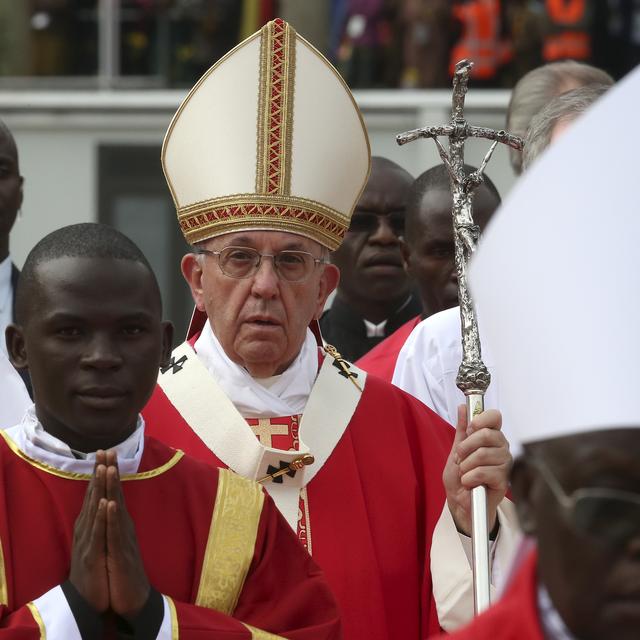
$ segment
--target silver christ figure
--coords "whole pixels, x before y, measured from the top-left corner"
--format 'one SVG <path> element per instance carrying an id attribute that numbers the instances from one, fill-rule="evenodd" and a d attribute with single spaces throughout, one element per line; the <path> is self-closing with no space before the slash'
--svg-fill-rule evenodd
<path id="1" fill-rule="evenodd" d="M 453 81 L 452 111 L 450 124 L 417 129 L 398 135 L 396 139 L 398 144 L 402 145 L 420 138 L 433 139 L 443 162 L 448 169 L 453 202 L 452 212 L 455 244 L 455 261 L 457 273 L 462 339 L 462 362 L 458 371 L 456 385 L 465 394 L 468 419 L 484 411 L 484 394 L 490 383 L 490 374 L 481 357 L 481 348 L 476 316 L 467 283 L 467 264 L 475 249 L 479 234 L 479 227 L 473 222 L 473 191 L 483 182 L 483 173 L 498 143 L 502 143 L 520 151 L 524 145 L 522 139 L 503 130 L 497 131 L 467 124 L 464 115 L 464 106 L 469 76 L 473 62 L 462 59 L 456 66 Z M 474 603 L 476 615 L 490 605 L 489 533 L 488 528 L 487 497 L 485 487 L 478 487 L 472 490 Z M 464 167 L 464 143 L 470 137 L 483 138 L 493 141 L 480 166 L 475 172 L 465 176 Z M 449 143 L 448 153 L 439 141 L 439 136 L 447 136 Z"/>

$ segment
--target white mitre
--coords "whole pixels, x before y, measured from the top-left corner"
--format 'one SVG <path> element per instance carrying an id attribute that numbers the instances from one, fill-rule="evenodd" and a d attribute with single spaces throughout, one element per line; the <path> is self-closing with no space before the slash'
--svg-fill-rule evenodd
<path id="1" fill-rule="evenodd" d="M 327 60 L 285 21 L 276 19 L 233 49 L 209 69 L 192 89 L 176 113 L 166 134 L 162 152 L 162 164 L 185 238 L 190 244 L 222 234 L 244 230 L 268 230 L 285 231 L 309 237 L 332 250 L 339 246 L 349 225 L 351 214 L 367 181 L 370 165 L 369 143 L 362 117 L 345 82 Z"/>
<path id="2" fill-rule="evenodd" d="M 640 427 L 640 329 L 640 274 L 639 255 L 640 219 L 637 156 L 640 145 L 640 128 L 637 124 L 640 83 L 640 67 L 611 89 L 552 146 L 520 180 L 487 228 L 469 272 L 472 292 L 482 311 L 482 331 L 490 343 L 496 367 L 501 373 L 501 399 L 513 422 L 512 427 L 524 443 L 595 430 Z"/>

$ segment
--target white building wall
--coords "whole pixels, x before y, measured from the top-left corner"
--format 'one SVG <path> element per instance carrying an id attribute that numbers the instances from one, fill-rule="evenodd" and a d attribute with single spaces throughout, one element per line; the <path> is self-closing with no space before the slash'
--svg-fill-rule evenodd
<path id="1" fill-rule="evenodd" d="M 13 92 L 0 93 L 0 116 L 14 133 L 19 149 L 21 171 L 25 178 L 25 197 L 21 215 L 11 235 L 11 252 L 17 264 L 21 265 L 31 247 L 48 232 L 71 223 L 96 220 L 98 213 L 98 146 L 105 143 L 126 145 L 161 144 L 164 133 L 185 92 L 61 92 L 57 93 Z M 424 139 L 399 148 L 395 142 L 395 134 L 417 127 L 447 123 L 449 118 L 450 91 L 368 91 L 355 93 L 369 131 L 373 154 L 389 157 L 415 175 L 440 162 L 433 142 Z M 471 123 L 500 129 L 504 127 L 504 115 L 509 94 L 505 91 L 475 91 L 471 88 L 467 101 L 467 118 Z M 515 179 L 509 165 L 507 149 L 498 148 L 487 171 L 504 197 Z M 478 165 L 489 146 L 488 141 L 469 141 L 466 161 Z"/>

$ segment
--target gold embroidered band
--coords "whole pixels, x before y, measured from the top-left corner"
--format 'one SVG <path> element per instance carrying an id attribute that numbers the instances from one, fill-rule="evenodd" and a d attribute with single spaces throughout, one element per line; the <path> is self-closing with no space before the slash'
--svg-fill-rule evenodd
<path id="1" fill-rule="evenodd" d="M 220 469 L 216 500 L 205 553 L 197 596 L 195 604 L 231 615 L 234 611 L 253 557 L 259 523 L 264 500 L 264 496 L 259 485 L 236 474 L 229 470 Z"/>
<path id="2" fill-rule="evenodd" d="M 334 251 L 341 243 L 349 224 L 348 218 L 339 212 L 318 202 L 293 196 L 281 196 L 246 194 L 239 194 L 221 198 L 217 198 L 180 208 L 178 212 L 179 223 L 186 240 L 191 244 L 226 233 L 251 229 L 261 229 L 293 232 L 310 238 Z"/>
<path id="3" fill-rule="evenodd" d="M 8 591 L 6 575 L 6 570 L 2 545 L 2 541 L 0 539 L 0 605 L 8 605 Z"/>
<path id="4" fill-rule="evenodd" d="M 245 623 L 242 623 L 251 633 L 252 640 L 284 640 L 282 636 L 275 635 L 257 628 L 251 626 Z"/>
<path id="5" fill-rule="evenodd" d="M 179 625 L 178 620 L 177 613 L 174 601 L 169 596 L 165 596 L 168 605 L 171 622 L 171 640 L 179 640 Z"/>
<path id="6" fill-rule="evenodd" d="M 261 41 L 258 113 L 256 184 L 256 193 L 261 194 L 271 194 L 286 195 L 290 194 L 292 128 L 293 120 L 293 95 L 295 71 L 295 30 L 281 19 L 276 19 L 263 27 Z"/>
<path id="7" fill-rule="evenodd" d="M 46 627 L 40 613 L 37 608 L 33 602 L 28 602 L 26 605 L 38 627 L 40 635 L 40 640 L 46 640 L 47 637 L 46 632 Z"/>

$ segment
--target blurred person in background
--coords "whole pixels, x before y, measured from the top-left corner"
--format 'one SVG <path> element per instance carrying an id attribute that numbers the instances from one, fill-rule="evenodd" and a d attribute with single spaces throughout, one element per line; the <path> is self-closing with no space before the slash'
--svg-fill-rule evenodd
<path id="1" fill-rule="evenodd" d="M 579 62 L 567 60 L 547 64 L 530 71 L 519 80 L 513 89 L 507 110 L 506 119 L 506 130 L 524 139 L 532 119 L 548 102 L 558 95 L 581 86 L 593 84 L 603 84 L 611 86 L 614 79 L 604 70 Z M 519 175 L 522 170 L 522 152 L 513 149 L 509 149 L 510 162 L 515 173 Z"/>
<path id="2" fill-rule="evenodd" d="M 609 84 L 589 84 L 559 95 L 549 102 L 532 120 L 528 129 L 524 144 L 522 170 L 527 171 L 549 146 L 562 135 L 574 120 L 591 108 L 594 103 L 611 88 Z"/>
<path id="3" fill-rule="evenodd" d="M 550 62 L 568 59 L 586 62 L 590 61 L 592 56 L 592 35 L 595 3 L 589 0 L 545 0 L 545 10 L 546 18 L 544 26 L 544 37 L 542 54 L 544 61 Z"/>
<path id="4" fill-rule="evenodd" d="M 453 29 L 460 34 L 451 50 L 449 66 L 449 76 L 453 77 L 456 63 L 463 59 L 470 59 L 475 63 L 471 72 L 472 86 L 493 86 L 497 83 L 500 69 L 510 58 L 511 53 L 508 41 L 505 37 L 502 20 L 501 5 L 500 0 L 457 0 L 452 3 L 452 11 L 454 22 Z"/>
<path id="5" fill-rule="evenodd" d="M 545 17 L 543 5 L 539 0 L 511 0 L 502 3 L 502 10 L 503 26 L 509 42 L 511 51 L 511 56 L 501 73 L 500 86 L 512 88 L 514 84 L 528 72 L 543 63 L 542 54 L 543 30 Z"/>
<path id="6" fill-rule="evenodd" d="M 332 255 L 331 260 L 340 270 L 340 282 L 331 306 L 321 317 L 320 326 L 324 340 L 337 348 L 341 355 L 349 361 L 355 361 L 420 313 L 420 304 L 412 288 L 412 284 L 404 269 L 402 249 L 407 198 L 413 179 L 409 173 L 394 162 L 382 157 L 373 157 L 371 171 L 367 185 L 357 204 L 342 245 Z"/>
<path id="7" fill-rule="evenodd" d="M 408 275 L 416 285 L 422 306 L 422 313 L 415 316 L 355 363 L 363 369 L 391 382 L 399 353 L 410 333 L 423 319 L 442 310 L 458 306 L 457 274 L 454 257 L 454 242 L 452 216 L 452 201 L 448 171 L 444 165 L 437 165 L 424 172 L 414 181 L 408 194 L 403 251 Z M 474 219 L 482 231 L 501 201 L 498 191 L 489 177 L 485 173 L 483 183 L 474 193 Z M 465 173 L 476 171 L 475 167 L 465 165 Z"/>
<path id="8" fill-rule="evenodd" d="M 448 71 L 450 51 L 453 43 L 452 18 L 452 9 L 450 0 L 401 0 L 402 11 L 401 15 L 403 66 L 400 84 L 403 88 L 431 87 L 435 88 L 447 86 L 449 79 Z"/>
<path id="9" fill-rule="evenodd" d="M 20 173 L 18 153 L 16 144 L 11 132 L 4 122 L 0 121 L 0 320 L 1 350 L 7 354 L 4 338 L 6 326 L 14 320 L 14 311 L 15 291 L 19 275 L 19 271 L 11 259 L 9 252 L 9 242 L 10 234 L 23 201 L 23 187 L 24 179 Z"/>
<path id="10" fill-rule="evenodd" d="M 458 303 L 458 280 L 455 265 L 455 247 L 452 216 L 453 201 L 451 194 L 449 173 L 446 167 L 441 164 L 427 170 L 415 180 L 409 192 L 405 225 L 405 234 L 407 271 L 418 286 L 424 318 L 449 308 L 456 307 Z M 482 183 L 473 193 L 474 221 L 483 231 L 494 212 L 502 202 L 497 189 L 488 175 L 484 174 Z M 464 165 L 466 175 L 478 170 L 470 165 Z"/>

